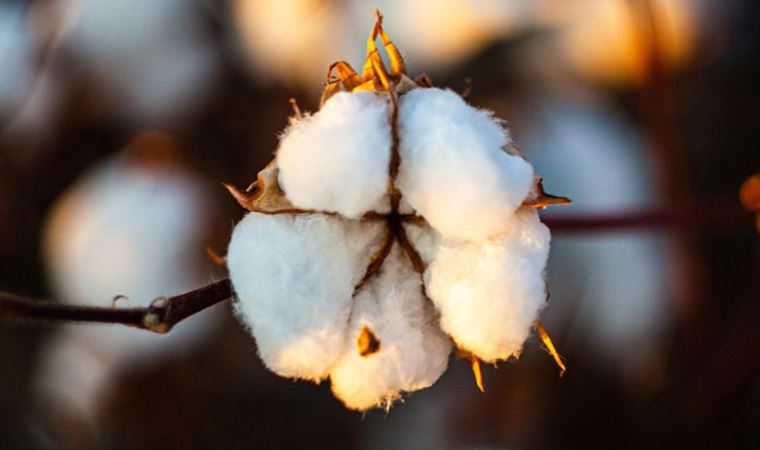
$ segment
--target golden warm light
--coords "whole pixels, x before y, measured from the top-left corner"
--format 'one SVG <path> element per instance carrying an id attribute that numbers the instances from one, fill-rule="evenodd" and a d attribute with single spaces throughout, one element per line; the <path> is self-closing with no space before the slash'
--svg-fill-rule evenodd
<path id="1" fill-rule="evenodd" d="M 646 79 L 652 56 L 659 58 L 666 69 L 672 70 L 683 66 L 689 59 L 694 49 L 696 26 L 693 11 L 684 0 L 654 0 L 646 2 L 636 2 L 625 0 L 606 0 L 580 3 L 571 11 L 572 15 L 566 26 L 566 35 L 563 41 L 563 47 L 576 70 L 592 79 L 615 83 L 641 82 Z"/>

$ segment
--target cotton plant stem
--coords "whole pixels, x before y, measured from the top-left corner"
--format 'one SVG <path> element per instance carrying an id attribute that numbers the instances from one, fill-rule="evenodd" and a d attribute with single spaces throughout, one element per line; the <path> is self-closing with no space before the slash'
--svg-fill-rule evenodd
<path id="1" fill-rule="evenodd" d="M 735 200 L 687 206 L 679 206 L 668 208 L 646 209 L 635 211 L 624 211 L 617 213 L 586 213 L 575 215 L 568 214 L 549 216 L 541 218 L 554 233 L 581 233 L 586 234 L 609 231 L 642 230 L 652 228 L 730 228 L 742 222 L 751 223 L 752 213 L 741 209 Z"/>
<path id="2" fill-rule="evenodd" d="M 140 308 L 126 308 L 83 306 L 28 299 L 6 293 L 0 293 L 0 319 L 8 321 L 35 321 L 39 322 L 66 321 L 117 324 L 126 325 L 161 334 L 169 332 L 175 325 L 193 315 L 214 305 L 229 299 L 234 295 L 230 279 L 223 279 L 195 290 L 171 297 L 160 297 L 149 306 Z"/>

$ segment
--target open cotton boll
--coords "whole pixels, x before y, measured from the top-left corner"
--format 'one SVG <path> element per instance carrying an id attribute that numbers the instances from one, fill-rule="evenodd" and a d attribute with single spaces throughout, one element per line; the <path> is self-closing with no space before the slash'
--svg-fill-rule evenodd
<path id="1" fill-rule="evenodd" d="M 228 250 L 227 263 L 233 285 L 238 297 L 235 307 L 238 318 L 250 329 L 256 340 L 260 356 L 269 369 L 283 376 L 319 381 L 327 376 L 328 369 L 342 353 L 353 291 L 363 276 L 372 254 L 382 236 L 382 224 L 346 220 L 321 214 L 273 215 L 250 213 L 235 227 Z"/>
<path id="2" fill-rule="evenodd" d="M 434 261 L 425 274 L 427 292 L 441 313 L 441 328 L 451 336 L 459 347 L 470 352 L 487 362 L 505 359 L 519 352 L 546 300 L 544 270 L 548 255 L 550 235 L 548 228 L 540 222 L 535 211 L 524 206 L 508 222 L 508 231 L 481 243 L 460 242 L 449 240 L 443 241 Z"/>
<path id="3" fill-rule="evenodd" d="M 433 227 L 449 238 L 478 241 L 505 231 L 508 219 L 529 193 L 533 182 L 533 170 L 529 163 L 519 157 L 508 154 L 503 150 L 509 139 L 506 131 L 490 112 L 477 109 L 465 103 L 461 97 L 452 91 L 430 88 L 413 90 L 401 97 L 399 116 L 400 151 L 401 161 L 397 185 L 411 206 L 424 216 Z"/>
<path id="4" fill-rule="evenodd" d="M 333 393 L 350 409 L 365 410 L 375 407 L 387 407 L 403 393 L 430 387 L 446 369 L 451 348 L 450 340 L 438 329 L 436 312 L 423 295 L 420 277 L 413 269 L 410 262 L 396 244 L 378 275 L 362 288 L 357 295 L 342 358 L 330 371 Z M 380 342 L 378 351 L 362 356 L 357 346 L 358 335 L 365 326 Z"/>
<path id="5" fill-rule="evenodd" d="M 277 163 L 280 170 L 279 181 L 289 200 L 298 208 L 337 212 L 347 217 L 356 218 L 371 210 L 377 210 L 385 197 L 388 186 L 388 169 L 390 158 L 391 137 L 388 99 L 386 95 L 364 92 L 349 93 L 341 92 L 331 97 L 318 112 L 295 122 L 284 132 L 277 155 Z"/>

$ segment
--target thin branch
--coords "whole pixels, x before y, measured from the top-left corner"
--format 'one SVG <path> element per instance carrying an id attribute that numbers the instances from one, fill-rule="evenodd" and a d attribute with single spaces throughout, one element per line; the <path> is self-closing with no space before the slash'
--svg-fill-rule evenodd
<path id="1" fill-rule="evenodd" d="M 194 314 L 232 297 L 233 293 L 230 279 L 223 279 L 192 291 L 175 296 L 158 298 L 150 306 L 141 308 L 121 308 L 82 306 L 28 299 L 5 293 L 0 293 L 0 319 L 6 320 L 35 321 L 70 321 L 121 324 L 163 334 L 171 330 L 173 326 Z"/>
<path id="2" fill-rule="evenodd" d="M 592 233 L 602 231 L 607 231 L 633 229 L 638 230 L 650 228 L 689 227 L 711 227 L 724 228 L 733 226 L 737 223 L 751 219 L 751 213 L 743 210 L 733 202 L 729 202 L 662 209 L 653 209 L 615 213 L 585 213 L 577 215 L 565 215 L 549 216 L 542 219 L 553 232 L 564 233 Z"/>

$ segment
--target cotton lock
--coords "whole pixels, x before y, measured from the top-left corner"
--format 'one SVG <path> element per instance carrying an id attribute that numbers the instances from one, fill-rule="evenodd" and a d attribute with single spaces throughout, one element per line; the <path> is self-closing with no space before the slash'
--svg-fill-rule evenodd
<path id="1" fill-rule="evenodd" d="M 387 192 L 390 151 L 390 125 L 388 121 L 389 107 L 387 99 L 370 92 L 338 93 L 316 114 L 299 119 L 295 119 L 282 136 L 277 154 L 279 181 L 295 207 L 336 212 L 351 218 L 356 218 L 373 209 L 384 209 L 381 203 Z"/>
<path id="2" fill-rule="evenodd" d="M 509 137 L 501 122 L 490 112 L 472 107 L 454 92 L 435 88 L 412 90 L 400 99 L 399 123 L 401 164 L 398 181 L 399 188 L 411 206 L 427 220 L 431 226 L 448 237 L 466 240 L 482 240 L 507 230 L 508 219 L 527 196 L 533 184 L 533 169 L 522 157 L 510 155 L 503 150 L 509 142 Z"/>

